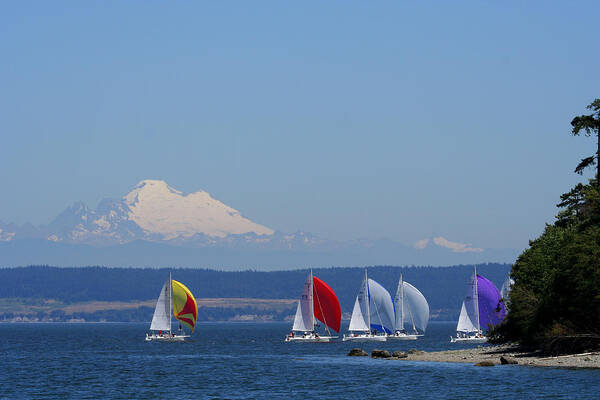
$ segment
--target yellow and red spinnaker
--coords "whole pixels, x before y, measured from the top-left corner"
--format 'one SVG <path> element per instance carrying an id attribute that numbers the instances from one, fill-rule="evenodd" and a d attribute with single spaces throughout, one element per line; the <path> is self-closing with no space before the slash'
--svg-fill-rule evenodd
<path id="1" fill-rule="evenodd" d="M 198 309 L 196 301 L 190 290 L 184 285 L 176 280 L 172 280 L 173 306 L 173 313 L 175 318 L 193 331 L 196 323 Z"/>

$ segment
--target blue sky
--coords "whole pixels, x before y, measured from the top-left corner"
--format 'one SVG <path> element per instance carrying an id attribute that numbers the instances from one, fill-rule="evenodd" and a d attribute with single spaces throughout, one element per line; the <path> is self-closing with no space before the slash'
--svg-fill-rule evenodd
<path id="1" fill-rule="evenodd" d="M 141 179 L 162 179 L 185 193 L 203 189 L 255 221 L 286 233 L 300 229 L 333 239 L 388 237 L 408 244 L 435 234 L 479 247 L 525 247 L 555 215 L 559 195 L 584 178 L 572 173 L 579 159 L 595 151 L 593 139 L 570 137 L 570 120 L 600 95 L 597 2 L 414 2 L 271 2 L 118 2 L 8 2 L 0 15 L 0 118 L 2 122 L 0 156 L 0 221 L 46 223 L 73 201 L 81 200 L 94 207 L 102 197 L 121 197 Z"/>

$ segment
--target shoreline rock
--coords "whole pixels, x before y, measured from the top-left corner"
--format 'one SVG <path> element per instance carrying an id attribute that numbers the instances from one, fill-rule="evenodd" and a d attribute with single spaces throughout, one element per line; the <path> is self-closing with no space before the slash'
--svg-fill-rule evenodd
<path id="1" fill-rule="evenodd" d="M 487 367 L 491 367 L 495 366 L 495 363 L 491 361 L 481 361 L 475 364 L 474 365 L 474 366 Z"/>
<path id="2" fill-rule="evenodd" d="M 376 349 L 372 350 L 371 355 L 372 358 L 391 358 L 392 356 L 389 351 L 385 350 Z"/>
<path id="3" fill-rule="evenodd" d="M 348 356 L 357 356 L 359 357 L 364 356 L 368 356 L 368 353 L 367 353 L 363 350 L 359 348 L 352 348 L 347 355 Z"/>
<path id="4" fill-rule="evenodd" d="M 397 350 L 391 353 L 387 350 L 376 349 L 372 351 L 371 358 L 378 359 L 409 361 L 468 363 L 479 366 L 495 366 L 514 365 L 544 367 L 575 368 L 591 368 L 600 369 L 600 351 L 547 357 L 541 356 L 539 352 L 535 352 L 512 345 L 502 345 L 500 346 L 479 346 L 475 348 L 429 352 L 415 349 L 411 349 L 407 352 Z M 349 351 L 348 356 L 369 356 L 366 352 L 358 347 Z"/>
<path id="5" fill-rule="evenodd" d="M 407 358 L 408 356 L 408 354 L 402 351 L 397 350 L 392 353 L 392 357 L 395 358 L 399 358 L 397 359 L 403 358 Z"/>
<path id="6" fill-rule="evenodd" d="M 404 361 L 446 362 L 482 364 L 478 366 L 487 366 L 488 362 L 494 365 L 513 365 L 568 368 L 600 368 L 600 352 L 593 352 L 565 355 L 550 357 L 543 357 L 538 353 L 525 350 L 514 345 L 504 345 L 500 346 L 483 346 L 474 348 L 433 352 L 427 352 L 410 349 L 406 357 L 391 357 L 391 359 Z"/>

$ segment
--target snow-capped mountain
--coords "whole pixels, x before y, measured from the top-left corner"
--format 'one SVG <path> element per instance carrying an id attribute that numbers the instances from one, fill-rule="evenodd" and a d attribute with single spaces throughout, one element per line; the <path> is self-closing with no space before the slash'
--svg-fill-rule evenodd
<path id="1" fill-rule="evenodd" d="M 413 246 L 415 249 L 422 250 L 436 246 L 439 248 L 443 248 L 448 249 L 455 253 L 482 253 L 484 249 L 472 246 L 472 244 L 468 243 L 464 243 L 454 242 L 440 236 L 435 237 L 427 238 L 415 242 Z"/>
<path id="2" fill-rule="evenodd" d="M 47 226 L 41 228 L 47 239 L 56 242 L 102 244 L 125 243 L 148 236 L 138 225 L 129 218 L 129 211 L 125 203 L 121 200 L 103 199 L 95 210 L 91 209 L 81 202 L 77 202 L 63 211 Z"/>
<path id="3" fill-rule="evenodd" d="M 182 236 L 187 237 L 200 233 L 213 237 L 223 237 L 234 234 L 254 233 L 258 235 L 272 235 L 274 231 L 266 227 L 253 222 L 243 216 L 236 210 L 211 197 L 209 193 L 201 191 L 185 195 L 169 186 L 163 181 L 147 180 L 141 182 L 129 193 L 122 199 L 129 212 L 129 219 L 137 224 L 144 232 L 161 236 L 164 241 Z"/>
<path id="4" fill-rule="evenodd" d="M 43 227 L 47 239 L 56 242 L 102 244 L 125 243 L 137 240 L 188 242 L 198 236 L 216 240 L 232 235 L 252 234 L 257 236 L 272 235 L 274 231 L 244 217 L 236 210 L 215 199 L 208 192 L 200 191 L 186 195 L 170 187 L 166 182 L 158 180 L 142 180 L 129 192 L 119 200 L 107 199 L 102 200 L 95 211 L 79 201 L 66 209 L 47 226 Z"/>

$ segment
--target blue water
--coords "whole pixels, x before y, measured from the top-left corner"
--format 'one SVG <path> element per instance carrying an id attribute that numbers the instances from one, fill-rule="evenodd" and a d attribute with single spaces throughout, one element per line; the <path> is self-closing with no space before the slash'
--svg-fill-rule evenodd
<path id="1" fill-rule="evenodd" d="M 600 398 L 600 370 L 582 370 L 517 366 L 475 367 L 470 364 L 461 364 L 375 360 L 368 357 L 346 357 L 349 348 L 401 350 L 416 348 L 430 351 L 466 347 L 448 343 L 455 323 L 431 323 L 425 338 L 409 342 L 398 341 L 382 343 L 284 343 L 283 339 L 290 326 L 286 323 L 207 323 L 199 325 L 191 341 L 183 343 L 148 343 L 143 340 L 148 324 L 0 324 L 0 398 L 69 399 L 127 399 L 131 398 L 232 399 L 270 398 L 383 399 L 393 398 L 472 399 L 488 398 L 501 399 L 537 399 Z"/>

